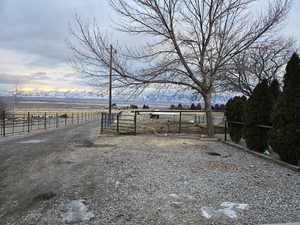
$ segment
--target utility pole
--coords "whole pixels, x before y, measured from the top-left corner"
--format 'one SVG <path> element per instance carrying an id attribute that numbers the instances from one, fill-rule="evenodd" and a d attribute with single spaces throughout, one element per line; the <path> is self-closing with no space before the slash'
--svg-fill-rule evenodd
<path id="1" fill-rule="evenodd" d="M 14 101 L 13 104 L 13 112 L 15 113 L 16 108 L 18 99 L 17 100 L 18 96 L 18 81 L 15 85 Z"/>
<path id="2" fill-rule="evenodd" d="M 109 78 L 109 117 L 111 117 L 112 109 L 112 68 L 113 52 L 113 47 L 114 46 L 110 45 L 110 63 L 109 67 L 110 65 Z"/>

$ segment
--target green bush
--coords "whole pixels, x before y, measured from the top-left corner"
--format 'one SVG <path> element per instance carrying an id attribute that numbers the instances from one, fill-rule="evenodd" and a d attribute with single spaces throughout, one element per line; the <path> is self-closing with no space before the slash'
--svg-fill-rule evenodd
<path id="1" fill-rule="evenodd" d="M 66 113 L 59 116 L 61 118 L 68 118 L 68 115 Z"/>
<path id="2" fill-rule="evenodd" d="M 225 113 L 227 121 L 232 122 L 244 122 L 244 117 L 246 104 L 247 100 L 246 97 L 244 97 L 236 96 L 228 101 L 226 105 L 226 111 Z M 236 143 L 239 143 L 242 137 L 243 133 L 243 125 L 233 124 L 235 123 L 229 123 L 229 133 L 232 141 Z"/>
<path id="3" fill-rule="evenodd" d="M 150 107 L 148 105 L 144 104 L 143 107 L 143 109 L 149 109 Z"/>
<path id="4" fill-rule="evenodd" d="M 272 100 L 274 101 L 274 105 L 275 104 L 280 94 L 280 85 L 277 79 L 275 79 L 271 82 L 270 86 L 270 90 L 272 95 Z"/>
<path id="5" fill-rule="evenodd" d="M 172 104 L 170 107 L 170 109 L 174 110 L 175 108 L 176 110 L 176 106 Z"/>
<path id="6" fill-rule="evenodd" d="M 279 154 L 282 160 L 295 165 L 299 164 L 300 156 L 300 133 L 296 131 L 300 129 L 300 61 L 299 56 L 295 53 L 292 57 L 288 63 L 285 74 L 284 79 L 284 84 L 283 91 L 280 95 L 273 114 L 273 128 L 271 132 L 270 139 L 270 144 L 275 152 Z"/>
<path id="7" fill-rule="evenodd" d="M 201 104 L 199 102 L 196 107 L 197 110 L 201 110 L 202 108 Z"/>
<path id="8" fill-rule="evenodd" d="M 132 104 L 128 107 L 131 109 L 138 109 L 138 106 L 134 104 Z"/>
<path id="9" fill-rule="evenodd" d="M 271 90 L 266 79 L 264 79 L 256 86 L 252 94 L 249 99 L 247 104 L 247 108 L 245 118 L 246 125 L 245 126 L 245 136 L 247 147 L 252 150 L 260 152 L 264 152 L 268 147 L 268 137 L 269 139 L 268 133 L 269 133 L 268 129 L 261 128 L 259 125 L 271 125 L 271 115 L 273 108 L 273 104 L 274 104 L 272 95 Z"/>

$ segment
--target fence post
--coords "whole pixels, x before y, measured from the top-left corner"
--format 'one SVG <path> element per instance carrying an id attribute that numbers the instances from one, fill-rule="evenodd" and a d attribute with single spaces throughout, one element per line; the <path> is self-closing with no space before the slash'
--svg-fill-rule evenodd
<path id="1" fill-rule="evenodd" d="M 137 113 L 135 110 L 134 119 L 134 132 L 136 136 L 137 133 Z"/>
<path id="2" fill-rule="evenodd" d="M 6 127 L 5 120 L 6 114 L 4 110 L 2 116 L 4 117 L 2 117 L 3 131 L 3 136 L 6 136 Z"/>
<path id="3" fill-rule="evenodd" d="M 119 113 L 117 113 L 117 134 L 119 134 Z"/>
<path id="4" fill-rule="evenodd" d="M 28 112 L 27 117 L 27 130 L 29 134 L 30 131 L 30 112 Z"/>
<path id="5" fill-rule="evenodd" d="M 44 116 L 44 129 L 47 129 L 47 113 L 45 111 Z"/>
<path id="6" fill-rule="evenodd" d="M 30 127 L 31 125 L 30 129 L 33 130 L 33 124 L 34 126 L 33 122 L 34 123 L 33 115 L 31 115 L 31 122 Z"/>
<path id="7" fill-rule="evenodd" d="M 68 114 L 66 112 L 65 117 L 65 128 L 67 125 Z"/>
<path id="8" fill-rule="evenodd" d="M 106 114 L 104 113 L 102 113 L 103 129 L 107 128 L 106 127 Z"/>
<path id="9" fill-rule="evenodd" d="M 23 114 L 23 119 L 22 128 L 22 132 L 25 133 L 25 126 L 26 116 L 27 115 Z"/>
<path id="10" fill-rule="evenodd" d="M 108 114 L 108 128 L 111 128 L 112 114 Z"/>
<path id="11" fill-rule="evenodd" d="M 101 132 L 102 134 L 104 129 L 103 124 L 103 113 L 101 113 Z"/>
<path id="12" fill-rule="evenodd" d="M 58 113 L 56 113 L 56 128 L 58 128 Z"/>
<path id="13" fill-rule="evenodd" d="M 182 113 L 180 110 L 179 121 L 179 133 L 181 133 L 181 129 L 182 117 Z"/>
<path id="14" fill-rule="evenodd" d="M 227 120 L 225 120 L 225 130 L 224 134 L 225 132 L 225 136 L 224 139 L 226 143 L 227 141 Z"/>
<path id="15" fill-rule="evenodd" d="M 12 123 L 12 135 L 14 135 L 15 129 L 15 114 L 13 114 Z"/>
<path id="16" fill-rule="evenodd" d="M 40 127 L 40 115 L 39 113 L 37 119 L 38 117 L 38 130 Z"/>
<path id="17" fill-rule="evenodd" d="M 74 114 L 72 112 L 72 126 L 74 123 Z"/>

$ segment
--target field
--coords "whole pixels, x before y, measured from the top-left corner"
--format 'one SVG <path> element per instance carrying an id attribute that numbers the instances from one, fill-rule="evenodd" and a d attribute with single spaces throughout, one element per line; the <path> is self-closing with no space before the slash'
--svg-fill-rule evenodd
<path id="1" fill-rule="evenodd" d="M 112 129 L 121 133 L 125 133 L 136 132 L 141 134 L 152 133 L 189 133 L 206 134 L 206 122 L 207 124 L 205 112 L 201 112 L 193 111 L 195 112 L 183 111 L 182 112 L 176 111 L 154 111 L 150 112 L 140 112 L 136 113 L 136 123 L 135 120 L 135 116 L 134 112 L 122 112 L 117 120 L 116 115 L 113 119 Z M 214 119 L 214 123 L 217 133 L 224 133 L 224 113 L 220 112 L 214 112 L 213 115 Z"/>
<path id="2" fill-rule="evenodd" d="M 105 109 L 104 105 L 88 103 L 75 103 L 55 102 L 20 102 L 16 105 L 15 110 L 15 112 L 20 113 L 24 113 L 31 112 L 35 113 L 44 112 L 54 113 L 59 112 L 67 113 L 78 112 L 82 113 L 83 112 L 99 112 L 99 110 L 103 110 Z"/>

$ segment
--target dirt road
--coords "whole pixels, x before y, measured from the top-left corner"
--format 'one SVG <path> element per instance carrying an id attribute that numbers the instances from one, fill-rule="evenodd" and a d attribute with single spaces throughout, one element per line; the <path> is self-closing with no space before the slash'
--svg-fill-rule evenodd
<path id="1" fill-rule="evenodd" d="M 300 174 L 288 169 L 216 142 L 187 137 L 150 136 L 119 136 L 99 135 L 97 129 L 98 125 L 93 123 L 73 128 L 59 129 L 22 138 L 17 138 L 0 142 L 0 225 L 61 225 L 70 223 L 86 225 L 119 224 L 153 225 L 222 224 L 258 224 L 300 221 Z M 68 206 L 74 199 L 84 203 L 83 221 L 71 214 Z"/>
<path id="2" fill-rule="evenodd" d="M 35 208 L 39 204 L 43 203 L 43 195 L 54 193 L 55 197 L 58 193 L 63 194 L 64 184 L 64 169 L 73 163 L 63 156 L 70 154 L 73 150 L 73 146 L 83 144 L 89 139 L 91 135 L 96 135 L 99 127 L 99 123 L 91 123 L 86 125 L 68 128 L 57 129 L 36 134 L 24 137 L 13 137 L 6 140 L 1 138 L 0 143 L 0 224 L 4 224 L 7 219 L 12 218 L 16 221 L 18 217 L 22 217 L 28 211 Z M 17 222 L 11 224 L 24 224 Z M 66 180 L 68 176 L 66 173 Z"/>

